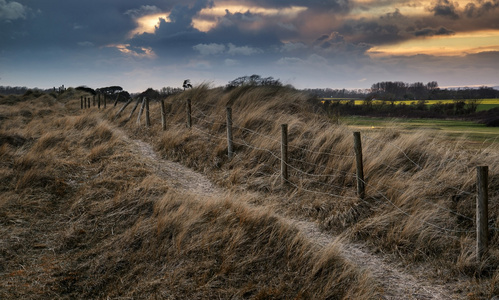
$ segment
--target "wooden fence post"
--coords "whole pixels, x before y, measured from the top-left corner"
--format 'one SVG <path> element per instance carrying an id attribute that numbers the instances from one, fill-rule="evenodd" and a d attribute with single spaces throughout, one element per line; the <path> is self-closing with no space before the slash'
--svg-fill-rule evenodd
<path id="1" fill-rule="evenodd" d="M 92 106 L 96 107 L 94 106 L 96 106 L 96 99 L 94 94 L 92 97 Z"/>
<path id="2" fill-rule="evenodd" d="M 150 117 L 149 104 L 149 98 L 147 97 L 145 97 L 146 107 L 146 127 L 150 127 L 151 125 Z"/>
<path id="3" fill-rule="evenodd" d="M 127 118 L 125 122 L 128 122 L 132 117 L 135 111 L 140 103 L 140 96 L 139 98 L 138 96 L 137 101 L 132 110 L 130 113 L 129 117 Z"/>
<path id="4" fill-rule="evenodd" d="M 83 106 L 83 96 L 81 96 L 81 109 L 85 108 Z"/>
<path id="5" fill-rule="evenodd" d="M 160 100 L 161 110 L 161 114 L 162 126 L 162 130 L 165 131 L 166 131 L 166 113 L 164 101 L 163 99 Z"/>
<path id="6" fill-rule="evenodd" d="M 281 179 L 282 185 L 286 185 L 287 184 L 289 180 L 288 169 L 288 124 L 281 124 L 281 156 Z"/>
<path id="7" fill-rule="evenodd" d="M 232 124 L 232 108 L 230 107 L 226 107 L 227 115 L 227 132 L 228 152 L 228 158 L 231 159 L 233 158 L 233 153 L 234 155 L 233 148 L 233 143 Z"/>
<path id="8" fill-rule="evenodd" d="M 364 178 L 363 163 L 362 148 L 361 137 L 360 132 L 354 132 L 354 149 L 356 157 L 357 183 L 357 193 L 359 197 L 359 198 L 364 199 L 365 197 L 365 183 Z"/>
<path id="9" fill-rule="evenodd" d="M 187 128 L 191 128 L 192 126 L 191 109 L 191 99 L 187 99 L 186 107 L 187 119 Z"/>
<path id="10" fill-rule="evenodd" d="M 107 96 L 105 93 L 103 98 L 104 104 L 104 110 L 107 106 Z"/>
<path id="11" fill-rule="evenodd" d="M 137 121 L 137 125 L 141 126 L 140 125 L 140 119 L 142 114 L 144 110 L 145 104 L 145 98 L 146 100 L 145 96 L 142 101 L 141 107 L 139 111 Z"/>
<path id="12" fill-rule="evenodd" d="M 116 114 L 113 120 L 117 119 L 124 110 L 133 100 L 131 97 L 123 106 Z"/>
<path id="13" fill-rule="evenodd" d="M 98 101 L 97 99 L 98 105 L 98 109 L 102 108 L 101 107 L 101 94 L 98 94 Z"/>
<path id="14" fill-rule="evenodd" d="M 487 252 L 489 243 L 488 216 L 488 166 L 477 166 L 477 196 L 476 209 L 477 251 L 477 261 L 481 262 L 484 255 Z"/>

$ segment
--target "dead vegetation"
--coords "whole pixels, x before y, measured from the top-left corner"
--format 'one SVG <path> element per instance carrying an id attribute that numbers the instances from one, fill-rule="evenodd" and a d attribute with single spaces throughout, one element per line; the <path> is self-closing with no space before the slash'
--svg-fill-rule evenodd
<path id="1" fill-rule="evenodd" d="M 499 256 L 497 228 L 499 228 L 498 213 L 499 181 L 497 144 L 485 144 L 481 147 L 467 147 L 465 135 L 460 141 L 449 141 L 443 132 L 440 136 L 429 135 L 424 131 L 408 132 L 393 130 L 363 131 L 364 156 L 368 198 L 364 202 L 356 198 L 355 191 L 355 174 L 352 129 L 336 124 L 316 113 L 305 95 L 290 89 L 279 87 L 241 87 L 228 92 L 203 85 L 165 100 L 169 108 L 167 130 L 162 133 L 158 104 L 151 104 L 153 124 L 151 128 L 139 127 L 131 122 L 121 124 L 131 132 L 150 141 L 164 157 L 180 161 L 208 175 L 219 185 L 236 190 L 252 190 L 267 194 L 257 204 L 269 206 L 279 212 L 319 222 L 324 229 L 345 236 L 350 239 L 369 243 L 374 250 L 389 254 L 394 261 L 399 261 L 415 270 L 427 270 L 421 275 L 430 280 L 452 284 L 453 291 L 471 299 L 486 299 L 498 294 L 497 284 Z M 484 262 L 477 263 L 475 259 L 475 166 L 488 165 L 490 169 L 489 211 L 491 234 L 491 247 Z M 279 178 L 280 152 L 280 126 L 283 122 L 289 125 L 291 178 L 292 188 L 282 189 Z M 229 161 L 227 157 L 225 106 L 232 106 L 236 157 Z M 185 125 L 185 101 L 188 97 L 192 100 L 193 128 L 188 130 Z"/>
<path id="2" fill-rule="evenodd" d="M 118 108 L 80 110 L 79 96 L 74 93 L 40 101 L 32 98 L 0 106 L 0 235 L 0 298 L 131 298 L 338 299 L 375 299 L 383 292 L 369 275 L 342 258 L 336 244 L 320 249 L 275 213 L 316 222 L 325 230 L 348 240 L 361 241 L 425 279 L 450 286 L 452 293 L 471 299 L 487 299 L 499 294 L 498 209 L 499 192 L 498 153 L 493 145 L 470 149 L 463 142 L 451 143 L 444 137 L 431 137 L 424 132 L 406 133 L 393 130 L 363 132 L 364 156 L 368 198 L 364 202 L 356 197 L 352 130 L 317 114 L 304 94 L 282 87 L 241 87 L 228 92 L 203 85 L 166 99 L 168 130 L 161 131 L 159 103 L 151 102 L 152 127 L 137 126 L 136 115 L 127 121 L 133 107 L 128 107 L 118 119 L 113 121 Z M 179 161 L 209 176 L 213 182 L 233 192 L 222 198 L 200 199 L 196 196 L 175 192 L 174 183 L 158 176 L 122 134 L 121 129 L 138 139 L 147 140 L 164 158 Z M 474 226 L 475 170 L 476 165 L 488 165 L 490 169 L 490 209 L 491 247 L 483 263 L 476 263 Z M 283 122 L 289 125 L 291 187 L 282 188 L 279 177 L 280 129 Z M 227 105 L 232 106 L 236 157 L 227 159 L 225 111 Z M 185 101 L 192 98 L 194 127 L 189 130 L 185 125 Z M 258 197 L 250 196 L 247 191 L 259 192 Z"/>
<path id="3" fill-rule="evenodd" d="M 10 105 L 0 105 L 0 115 L 5 116 L 0 125 L 0 287 L 0 299 L 142 298 L 187 299 L 270 299 L 367 299 L 376 297 L 380 291 L 368 274 L 343 259 L 336 244 L 323 248 L 318 247 L 270 210 L 248 205 L 262 200 L 248 195 L 236 193 L 219 198 L 210 198 L 178 193 L 170 181 L 154 173 L 148 162 L 115 125 L 106 120 L 101 111 L 80 111 L 78 97 L 71 101 L 62 98 L 51 101 L 29 99 Z M 181 154 L 187 155 L 183 147 L 194 141 L 181 136 L 174 144 Z M 199 157 L 188 160 L 200 167 Z"/>

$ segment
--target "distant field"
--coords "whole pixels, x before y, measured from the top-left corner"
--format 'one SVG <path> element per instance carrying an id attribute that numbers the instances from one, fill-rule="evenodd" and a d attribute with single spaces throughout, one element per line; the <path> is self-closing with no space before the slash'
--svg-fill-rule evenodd
<path id="1" fill-rule="evenodd" d="M 499 99 L 483 99 L 479 105 L 477 111 L 488 110 L 499 106 Z M 345 104 L 351 101 L 355 101 L 355 105 L 363 105 L 364 100 L 359 99 L 337 98 L 323 98 L 323 100 L 328 101 L 339 101 L 344 104 Z M 453 103 L 453 100 L 426 100 L 425 103 L 427 105 L 442 104 L 446 104 Z M 397 101 L 393 102 L 397 105 L 404 104 L 409 105 L 418 103 L 416 100 L 403 100 L 401 101 Z M 384 102 L 380 100 L 376 100 L 372 103 L 377 104 L 381 104 Z"/>
<path id="2" fill-rule="evenodd" d="M 409 119 L 387 118 L 350 117 L 343 117 L 340 121 L 347 125 L 358 128 L 365 129 L 377 130 L 393 128 L 405 131 L 422 130 L 427 130 L 431 133 L 433 130 L 433 134 L 441 133 L 445 133 L 452 139 L 457 139 L 462 137 L 466 137 L 471 142 L 499 143 L 499 128 L 495 127 L 486 127 L 485 125 L 476 123 L 469 121 L 430 119 Z"/>

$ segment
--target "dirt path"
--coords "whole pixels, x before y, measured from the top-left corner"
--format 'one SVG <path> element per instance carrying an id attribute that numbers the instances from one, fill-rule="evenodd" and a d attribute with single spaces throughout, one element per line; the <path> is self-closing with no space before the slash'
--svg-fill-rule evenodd
<path id="1" fill-rule="evenodd" d="M 381 257 L 370 253 L 365 247 L 360 244 L 350 243 L 343 243 L 343 253 L 344 257 L 354 264 L 371 273 L 373 277 L 379 282 L 383 290 L 384 294 L 382 299 L 438 299 L 459 299 L 457 295 L 452 295 L 443 288 L 445 287 L 435 286 L 421 280 L 407 273 L 386 261 Z M 216 187 L 202 174 L 196 172 L 178 163 L 173 162 L 160 158 L 149 144 L 139 140 L 133 140 L 137 147 L 137 151 L 147 158 L 152 169 L 160 176 L 174 183 L 174 187 L 181 192 L 187 192 L 201 196 L 212 196 L 215 194 L 223 194 L 222 190 Z M 325 247 L 337 238 L 334 236 L 323 232 L 312 222 L 292 220 L 287 219 L 289 222 L 299 228 L 303 234 L 313 242 L 322 247 Z"/>

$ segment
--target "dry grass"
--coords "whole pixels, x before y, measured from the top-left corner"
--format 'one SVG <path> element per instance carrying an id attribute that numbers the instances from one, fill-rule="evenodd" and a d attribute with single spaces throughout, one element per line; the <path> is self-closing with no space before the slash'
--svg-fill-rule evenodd
<path id="1" fill-rule="evenodd" d="M 63 97 L 47 100 L 26 99 L 10 105 L 0 105 L 0 146 L 0 299 L 142 298 L 191 299 L 229 298 L 234 299 L 362 299 L 375 298 L 379 291 L 371 278 L 341 257 L 337 243 L 322 250 L 302 236 L 299 231 L 267 209 L 252 208 L 246 203 L 265 202 L 245 194 L 232 194 L 220 199 L 200 199 L 191 195 L 174 193 L 168 180 L 155 174 L 147 161 L 121 131 L 102 117 L 102 112 L 79 111 L 79 100 L 69 101 Z M 210 146 L 188 137 L 189 131 L 171 123 L 172 130 L 160 139 L 177 150 L 177 158 L 209 171 L 213 165 L 206 166 L 200 161 L 210 156 L 191 157 L 186 146 L 210 150 Z M 209 97 L 211 91 L 206 89 L 190 92 Z M 220 167 L 228 163 L 220 149 Z"/>
<path id="2" fill-rule="evenodd" d="M 498 250 L 499 206 L 495 205 L 499 198 L 499 154 L 493 145 L 470 149 L 466 145 L 466 136 L 459 142 L 449 142 L 445 135 L 431 137 L 424 130 L 409 133 L 392 129 L 380 131 L 367 131 L 363 133 L 364 155 L 368 199 L 360 202 L 355 195 L 355 174 L 352 129 L 334 124 L 324 117 L 317 115 L 308 103 L 306 95 L 284 88 L 266 88 L 242 87 L 226 93 L 219 89 L 211 89 L 206 85 L 166 99 L 169 109 L 167 131 L 161 132 L 158 104 L 151 104 L 153 124 L 151 128 L 137 127 L 134 122 L 121 123 L 129 132 L 148 139 L 163 156 L 180 161 L 210 176 L 216 184 L 237 190 L 252 190 L 269 194 L 257 203 L 268 205 L 279 211 L 320 222 L 324 229 L 343 233 L 350 238 L 368 242 L 373 248 L 392 254 L 395 259 L 430 270 L 427 277 L 446 275 L 444 279 L 450 281 L 457 276 L 468 276 L 470 284 L 463 289 L 463 293 L 469 292 L 472 298 L 485 298 L 499 293 L 495 284 L 499 255 Z M 475 204 L 475 167 L 479 165 L 488 165 L 490 169 L 490 206 L 491 248 L 485 261 L 478 265 L 474 259 L 475 230 L 474 226 Z M 283 122 L 289 125 L 291 177 L 292 189 L 282 189 L 279 180 L 280 156 L 280 126 Z M 225 132 L 225 109 L 227 105 L 232 106 L 236 157 L 231 162 L 227 159 Z M 185 129 L 185 101 L 192 98 L 194 128 Z M 478 293 L 474 287 L 475 277 L 480 278 Z"/>

